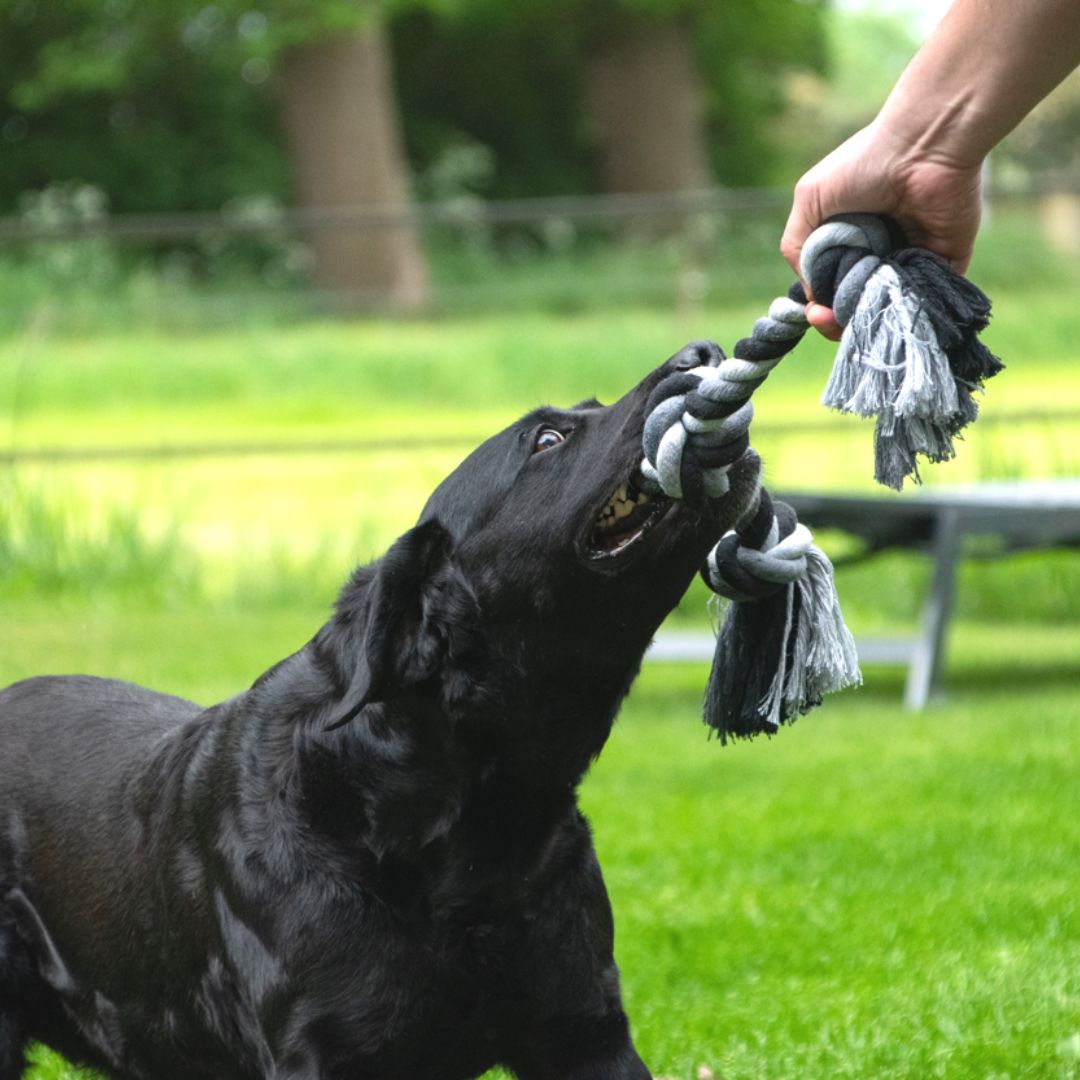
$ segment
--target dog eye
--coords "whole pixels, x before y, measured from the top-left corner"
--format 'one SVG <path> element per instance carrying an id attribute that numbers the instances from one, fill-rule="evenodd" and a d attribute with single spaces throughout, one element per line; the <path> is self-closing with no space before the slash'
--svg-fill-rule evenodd
<path id="1" fill-rule="evenodd" d="M 534 453 L 542 452 L 560 444 L 565 440 L 565 436 L 561 433 L 554 429 L 547 428 L 540 431 L 535 440 L 533 449 Z"/>

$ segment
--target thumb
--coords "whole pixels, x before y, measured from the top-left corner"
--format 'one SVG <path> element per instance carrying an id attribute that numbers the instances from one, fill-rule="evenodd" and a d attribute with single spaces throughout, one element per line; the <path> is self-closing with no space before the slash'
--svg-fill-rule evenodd
<path id="1" fill-rule="evenodd" d="M 792 206 L 780 242 L 780 252 L 796 275 L 800 274 L 800 262 L 801 252 L 807 239 L 824 217 L 821 212 L 820 200 L 816 195 L 816 187 L 804 176 L 795 186 Z"/>
<path id="2" fill-rule="evenodd" d="M 780 253 L 796 275 L 800 275 L 800 262 L 801 252 L 807 238 L 812 230 L 807 227 L 804 221 L 793 207 L 780 241 Z"/>

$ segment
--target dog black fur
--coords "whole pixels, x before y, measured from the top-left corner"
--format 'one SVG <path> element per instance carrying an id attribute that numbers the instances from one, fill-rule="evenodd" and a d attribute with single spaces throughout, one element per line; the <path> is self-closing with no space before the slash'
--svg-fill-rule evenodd
<path id="1" fill-rule="evenodd" d="M 307 645 L 260 677 L 251 689 L 209 709 L 120 682 L 83 676 L 32 678 L 0 693 L 0 1080 L 18 1080 L 30 1039 L 123 1080 L 465 1080 L 500 1062 L 524 1080 L 647 1080 L 650 1074 L 632 1045 L 614 966 L 611 911 L 586 822 L 576 806 L 576 787 L 604 742 L 653 634 L 729 521 L 721 513 L 655 499 L 640 537 L 615 552 L 596 549 L 593 523 L 638 462 L 645 401 L 662 376 L 709 358 L 713 347 L 701 343 L 679 353 L 614 405 L 538 410 L 481 446 L 433 493 L 419 524 L 346 584 L 333 617 Z M 756 484 L 757 464 L 735 468 L 731 508 Z"/>

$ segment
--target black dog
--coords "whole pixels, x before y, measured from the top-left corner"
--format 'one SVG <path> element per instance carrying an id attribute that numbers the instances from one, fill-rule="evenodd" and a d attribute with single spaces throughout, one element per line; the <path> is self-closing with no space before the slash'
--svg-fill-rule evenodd
<path id="1" fill-rule="evenodd" d="M 38 1040 L 113 1077 L 161 1080 L 465 1080 L 501 1062 L 523 1080 L 647 1080 L 650 1074 L 631 1043 L 614 961 L 611 910 L 575 789 L 603 745 L 653 634 L 729 522 L 730 511 L 700 510 L 634 488 L 647 395 L 667 373 L 709 360 L 709 346 L 685 349 L 615 404 L 535 411 L 477 449 L 432 495 L 419 524 L 345 586 L 333 617 L 307 645 L 260 677 L 251 689 L 209 709 L 123 683 L 81 676 L 31 679 L 0 692 L 0 1080 L 18 1080 L 27 1041 Z M 722 506 L 735 508 L 756 483 L 757 462 L 744 461 Z"/>

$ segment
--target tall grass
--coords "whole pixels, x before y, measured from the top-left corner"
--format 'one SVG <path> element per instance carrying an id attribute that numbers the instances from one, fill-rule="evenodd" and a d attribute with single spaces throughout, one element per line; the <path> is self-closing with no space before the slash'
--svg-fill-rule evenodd
<path id="1" fill-rule="evenodd" d="M 198 576 L 198 560 L 174 531 L 153 538 L 134 514 L 118 507 L 108 510 L 97 524 L 92 524 L 86 507 L 74 502 L 59 504 L 43 497 L 40 493 L 5 485 L 7 497 L 0 501 L 0 595 L 9 599 L 63 597 L 82 599 L 92 596 L 110 596 L 153 607 L 191 595 Z"/>
<path id="2" fill-rule="evenodd" d="M 200 549 L 178 519 L 159 533 L 149 531 L 135 506 L 115 506 L 98 516 L 70 492 L 60 504 L 41 491 L 17 489 L 0 503 L 0 603 L 35 600 L 136 604 L 142 609 L 188 609 L 197 604 L 223 609 L 275 609 L 318 604 L 328 607 L 353 565 L 377 556 L 392 537 L 372 518 L 340 537 L 324 532 L 300 550 L 282 544 L 244 553 L 230 547 L 216 553 Z M 958 570 L 956 609 L 958 618 L 997 623 L 1071 624 L 1080 610 L 1080 554 L 1072 551 L 1041 551 L 998 557 L 975 550 L 984 557 L 962 561 Z M 891 552 L 838 568 L 837 580 L 846 615 L 855 628 L 866 632 L 911 625 L 918 619 L 932 569 L 928 557 L 908 552 Z M 710 594 L 699 581 L 693 585 L 674 616 L 676 623 L 706 625 Z M 841 561 L 848 546 L 843 538 L 826 535 L 821 540 Z"/>
<path id="3" fill-rule="evenodd" d="M 321 596 L 328 607 L 354 562 L 343 544 L 328 536 L 301 555 L 284 547 L 270 547 L 245 560 L 236 550 L 216 559 L 199 550 L 177 521 L 161 533 L 150 532 L 134 508 L 117 505 L 98 515 L 72 495 L 59 504 L 39 491 L 18 489 L 0 504 L 0 602 L 93 602 L 137 606 L 141 610 L 188 610 L 194 605 L 254 608 L 284 608 Z M 374 554 L 374 543 L 362 534 L 353 538 L 352 548 Z"/>

